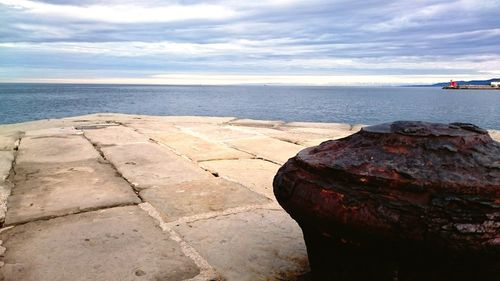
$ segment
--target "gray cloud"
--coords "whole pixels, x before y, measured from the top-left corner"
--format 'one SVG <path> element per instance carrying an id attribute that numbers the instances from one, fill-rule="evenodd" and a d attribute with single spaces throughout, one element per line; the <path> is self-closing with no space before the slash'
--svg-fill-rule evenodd
<path id="1" fill-rule="evenodd" d="M 60 69 L 71 68 L 75 74 L 80 68 L 82 76 L 100 72 L 114 78 L 126 72 L 141 76 L 167 72 L 246 73 L 269 74 L 283 73 L 375 75 L 409 74 L 430 75 L 457 74 L 488 77 L 500 73 L 500 19 L 498 12 L 500 5 L 499 1 L 477 0 L 447 1 L 435 0 L 413 1 L 371 1 L 281 0 L 254 2 L 225 0 L 199 1 L 126 1 L 0 0 L 0 17 L 4 23 L 0 26 L 0 54 L 3 58 L 0 67 L 17 67 L 30 74 L 41 68 Z"/>

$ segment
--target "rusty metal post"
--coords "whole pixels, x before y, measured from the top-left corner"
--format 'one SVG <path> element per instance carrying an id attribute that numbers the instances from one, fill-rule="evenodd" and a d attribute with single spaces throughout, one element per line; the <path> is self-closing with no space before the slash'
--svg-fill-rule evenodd
<path id="1" fill-rule="evenodd" d="M 279 203 L 299 224 L 303 231 L 314 280 L 498 280 L 500 272 L 500 143 L 493 141 L 485 130 L 473 125 L 460 123 L 442 124 L 420 122 L 398 121 L 364 128 L 359 132 L 343 139 L 327 141 L 318 146 L 305 149 L 280 168 L 274 180 L 274 193 Z"/>

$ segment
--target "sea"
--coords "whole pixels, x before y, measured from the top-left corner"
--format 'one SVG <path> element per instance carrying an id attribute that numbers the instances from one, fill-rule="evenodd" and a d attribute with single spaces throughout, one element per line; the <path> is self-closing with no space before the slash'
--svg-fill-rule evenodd
<path id="1" fill-rule="evenodd" d="M 476 90 L 445 90 L 435 87 L 358 87 L 324 86 L 253 86 L 169 86 L 147 85 L 93 85 L 71 84 L 0 84 L 0 124 L 16 123 L 33 120 L 57 118 L 104 112 L 153 115 L 212 116 L 229 116 L 241 118 L 293 121 L 334 122 L 369 125 L 399 120 L 416 120 L 447 123 L 454 122 L 472 123 L 486 129 L 500 129 L 500 91 Z"/>

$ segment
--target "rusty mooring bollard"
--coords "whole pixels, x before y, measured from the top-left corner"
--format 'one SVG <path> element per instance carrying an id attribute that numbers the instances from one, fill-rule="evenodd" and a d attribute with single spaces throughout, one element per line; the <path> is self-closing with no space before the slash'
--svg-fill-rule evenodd
<path id="1" fill-rule="evenodd" d="M 500 143 L 493 141 L 485 130 L 473 125 L 460 123 L 442 124 L 420 122 L 401 121 L 363 128 L 357 133 L 345 138 L 325 142 L 318 146 L 305 149 L 281 167 L 274 179 L 274 193 L 279 203 L 301 226 L 306 244 L 314 280 L 500 280 L 500 234 Z"/>

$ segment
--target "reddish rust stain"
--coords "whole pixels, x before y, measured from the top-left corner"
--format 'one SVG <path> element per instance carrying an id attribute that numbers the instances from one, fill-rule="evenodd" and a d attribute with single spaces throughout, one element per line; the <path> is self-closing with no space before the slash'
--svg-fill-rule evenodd
<path id="1" fill-rule="evenodd" d="M 409 150 L 407 147 L 399 146 L 384 146 L 384 150 L 390 153 L 399 154 L 407 154 Z"/>
<path id="2" fill-rule="evenodd" d="M 346 138 L 325 142 L 316 147 L 305 149 L 280 168 L 274 180 L 274 191 L 279 203 L 301 226 L 340 240 L 370 248 L 385 247 L 380 251 L 389 252 L 413 247 L 433 249 L 436 253 L 441 252 L 446 257 L 461 257 L 475 264 L 480 260 L 491 268 L 500 270 L 500 216 L 495 216 L 492 224 L 491 214 L 500 214 L 500 144 L 492 139 L 486 131 L 473 125 L 460 123 L 442 124 L 419 122 L 395 122 L 365 128 Z M 465 231 L 469 225 L 480 225 L 480 231 Z"/>

